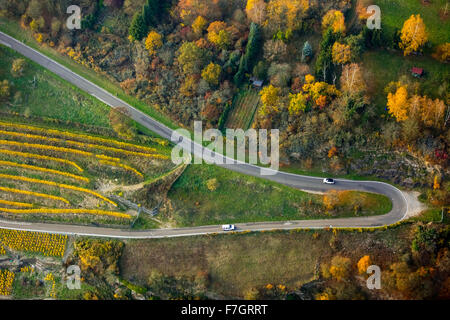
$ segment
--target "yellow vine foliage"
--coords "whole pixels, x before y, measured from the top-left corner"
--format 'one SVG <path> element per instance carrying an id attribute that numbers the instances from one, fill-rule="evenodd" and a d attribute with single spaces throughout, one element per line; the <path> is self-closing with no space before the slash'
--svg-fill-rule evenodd
<path id="1" fill-rule="evenodd" d="M 107 165 L 113 166 L 116 167 L 120 167 L 126 170 L 130 171 L 134 173 L 140 177 L 142 178 L 144 177 L 143 174 L 134 168 L 132 167 L 121 163 L 113 162 L 105 160 L 100 160 L 100 163 Z"/>
<path id="2" fill-rule="evenodd" d="M 37 179 L 19 176 L 13 175 L 4 174 L 0 174 L 0 178 L 7 179 L 18 180 L 33 183 L 43 184 L 71 190 L 77 191 L 90 194 L 107 202 L 117 207 L 117 204 L 109 199 L 105 197 L 94 191 L 83 188 L 65 184 L 63 184 L 51 181 Z"/>
<path id="3" fill-rule="evenodd" d="M 17 202 L 5 200 L 0 199 L 0 204 L 13 206 L 18 207 L 29 207 L 27 208 L 33 207 L 33 204 L 20 202 Z"/>
<path id="4" fill-rule="evenodd" d="M 44 198 L 60 201 L 61 201 L 67 204 L 70 204 L 69 201 L 64 198 L 56 196 L 40 193 L 35 192 L 31 191 L 23 190 L 12 188 L 4 187 L 0 187 L 0 191 L 2 191 L 12 193 L 22 194 L 27 195 Z"/>
<path id="5" fill-rule="evenodd" d="M 0 134 L 9 135 L 11 136 L 22 137 L 29 139 L 41 140 L 50 142 L 63 143 L 83 148 L 98 149 L 118 153 L 122 153 L 126 155 L 130 155 L 146 157 L 154 157 L 156 154 L 151 154 L 133 151 L 111 147 L 94 144 L 86 143 L 75 141 L 56 138 L 52 138 L 43 136 L 24 133 L 15 132 L 0 130 Z M 77 149 L 70 149 L 75 150 L 82 151 Z"/>
<path id="6" fill-rule="evenodd" d="M 6 296 L 11 294 L 13 281 L 15 276 L 14 273 L 6 269 L 4 270 L 0 270 L 0 295 Z"/>
<path id="7" fill-rule="evenodd" d="M 74 162 L 66 159 L 58 158 L 42 155 L 37 154 L 14 151 L 4 149 L 0 149 L 0 153 L 6 154 L 9 155 L 17 156 L 25 158 L 32 158 L 36 159 L 52 161 L 67 164 L 72 166 L 76 168 L 78 171 L 83 172 L 83 169 L 78 165 Z"/>
<path id="8" fill-rule="evenodd" d="M 106 159 L 114 161 L 120 161 L 120 159 L 119 158 L 115 158 L 103 155 L 96 155 L 92 152 L 88 152 L 76 149 L 67 148 L 48 145 L 36 144 L 6 140 L 0 140 L 0 144 L 7 145 L 24 147 L 31 148 L 46 150 L 54 151 L 59 152 L 75 154 L 87 157 L 95 157 L 103 159 Z"/>
<path id="9" fill-rule="evenodd" d="M 11 250 L 28 252 L 39 253 L 43 254 L 45 256 L 63 257 L 66 247 L 67 235 L 62 235 L 45 233 L 15 230 L 0 229 L 0 243 Z"/>
<path id="10" fill-rule="evenodd" d="M 53 129 L 46 129 L 38 127 L 19 124 L 9 123 L 4 122 L 0 121 L 0 125 L 3 126 L 23 129 L 36 132 L 53 135 L 78 139 L 98 142 L 106 144 L 112 144 L 123 148 L 128 147 L 145 151 L 150 152 L 155 152 L 156 150 L 155 148 L 147 147 L 119 141 L 111 139 L 102 138 L 94 136 L 83 134 L 78 134 L 70 132 Z"/>
<path id="11" fill-rule="evenodd" d="M 60 171 L 36 166 L 18 163 L 8 161 L 4 161 L 0 160 L 0 165 L 8 166 L 13 167 L 17 167 L 43 172 L 59 175 L 68 177 L 88 183 L 89 183 L 89 179 L 88 178 L 73 174 Z"/>
<path id="12" fill-rule="evenodd" d="M 113 211 L 100 210 L 94 209 L 56 209 L 50 208 L 28 209 L 20 209 L 0 208 L 0 211 L 9 213 L 18 214 L 33 214 L 37 213 L 46 214 L 83 214 L 100 215 L 104 215 L 119 218 L 131 219 L 131 215 Z"/>

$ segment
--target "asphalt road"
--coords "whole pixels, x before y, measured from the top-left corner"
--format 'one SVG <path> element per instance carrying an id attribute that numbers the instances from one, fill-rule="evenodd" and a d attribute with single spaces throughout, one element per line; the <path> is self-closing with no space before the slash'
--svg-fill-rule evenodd
<path id="1" fill-rule="evenodd" d="M 275 172 L 271 175 L 267 175 L 268 169 L 230 159 L 220 154 L 215 154 L 184 136 L 181 145 L 193 151 L 195 155 L 201 156 L 205 159 L 215 158 L 221 162 L 220 166 L 241 173 L 266 179 L 299 189 L 313 191 L 325 191 L 333 189 L 342 190 L 353 190 L 377 193 L 387 196 L 393 204 L 392 210 L 388 214 L 376 216 L 331 219 L 272 222 L 242 223 L 236 224 L 238 231 L 248 230 L 253 231 L 281 229 L 338 227 L 371 227 L 388 225 L 401 220 L 406 215 L 408 208 L 406 199 L 400 190 L 390 184 L 374 181 L 355 181 L 343 179 L 336 179 L 336 184 L 331 186 L 322 184 L 322 178 L 292 174 L 283 172 Z M 108 105 L 112 107 L 123 107 L 127 109 L 134 120 L 164 138 L 171 140 L 173 130 L 162 124 L 110 93 L 35 50 L 0 31 L 0 43 L 9 47 L 44 67 Z M 42 223 L 24 223 L 4 221 L 0 221 L 0 227 L 4 228 L 57 233 L 124 238 L 154 238 L 199 235 L 222 232 L 220 226 L 208 226 L 172 229 L 159 229 L 143 231 L 134 231 L 96 227 Z"/>

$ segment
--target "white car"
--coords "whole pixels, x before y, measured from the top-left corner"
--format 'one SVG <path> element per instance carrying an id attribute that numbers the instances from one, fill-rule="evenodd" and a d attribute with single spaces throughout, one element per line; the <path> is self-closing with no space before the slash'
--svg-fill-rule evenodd
<path id="1" fill-rule="evenodd" d="M 222 230 L 225 231 L 232 231 L 236 229 L 235 226 L 236 225 L 229 224 L 225 224 L 227 225 L 222 225 Z"/>
<path id="2" fill-rule="evenodd" d="M 324 184 L 335 184 L 335 180 L 331 178 L 324 178 L 323 181 Z"/>

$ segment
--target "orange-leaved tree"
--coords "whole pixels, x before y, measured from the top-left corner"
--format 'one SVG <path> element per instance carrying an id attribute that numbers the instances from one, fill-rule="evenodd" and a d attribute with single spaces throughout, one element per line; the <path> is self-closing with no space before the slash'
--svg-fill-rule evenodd
<path id="1" fill-rule="evenodd" d="M 408 119 L 408 109 L 409 103 L 408 98 L 408 94 L 406 86 L 400 85 L 394 94 L 388 93 L 387 99 L 387 103 L 389 114 L 395 117 L 397 122 L 403 121 Z"/>

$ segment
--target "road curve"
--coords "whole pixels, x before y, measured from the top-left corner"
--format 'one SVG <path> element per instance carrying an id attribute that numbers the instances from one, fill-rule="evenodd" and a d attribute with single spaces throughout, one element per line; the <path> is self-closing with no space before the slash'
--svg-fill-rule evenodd
<path id="1" fill-rule="evenodd" d="M 312 228 L 339 227 L 372 227 L 388 225 L 399 221 L 405 217 L 408 207 L 406 199 L 401 191 L 390 184 L 374 181 L 355 181 L 344 179 L 336 179 L 336 184 L 331 186 L 322 184 L 322 178 L 292 174 L 278 171 L 268 175 L 268 169 L 230 159 L 220 154 L 216 154 L 189 139 L 185 136 L 180 144 L 186 149 L 193 150 L 195 155 L 201 156 L 206 159 L 214 158 L 220 162 L 219 166 L 244 174 L 259 177 L 299 189 L 313 191 L 325 191 L 333 189 L 342 190 L 352 190 L 376 193 L 387 196 L 392 202 L 392 209 L 388 214 L 376 216 L 312 220 L 302 220 L 275 222 L 236 223 L 237 231 L 255 231 L 279 229 Z M 171 140 L 173 130 L 142 112 L 100 87 L 30 47 L 0 31 L 0 43 L 18 52 L 49 70 L 108 105 L 112 107 L 123 107 L 127 109 L 134 120 L 164 138 Z M 201 235 L 221 232 L 220 226 L 206 226 L 185 228 L 163 229 L 157 229 L 142 231 L 135 231 L 97 227 L 43 223 L 16 222 L 0 220 L 0 228 L 70 234 L 122 238 L 154 238 Z"/>

